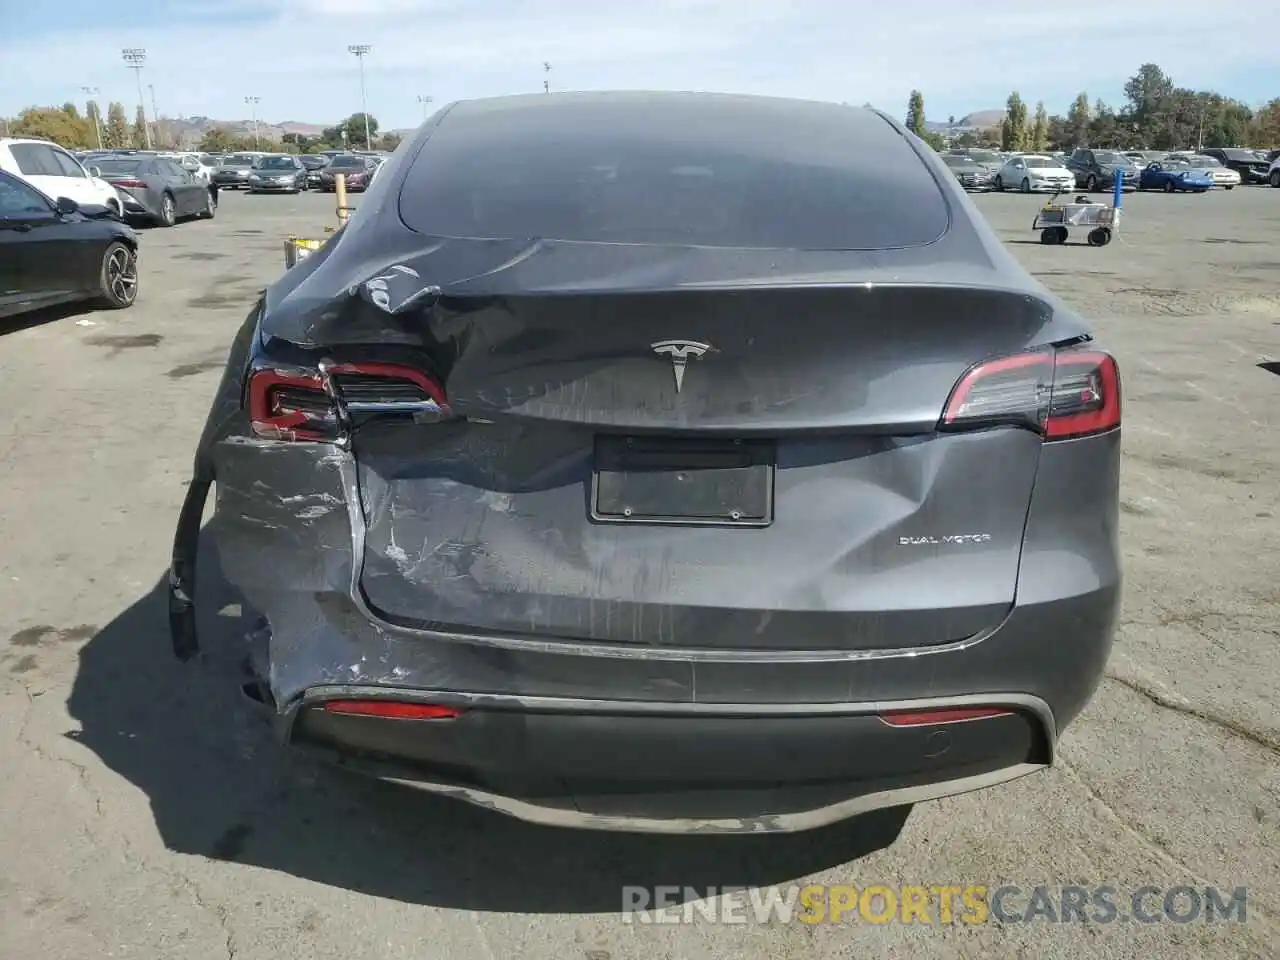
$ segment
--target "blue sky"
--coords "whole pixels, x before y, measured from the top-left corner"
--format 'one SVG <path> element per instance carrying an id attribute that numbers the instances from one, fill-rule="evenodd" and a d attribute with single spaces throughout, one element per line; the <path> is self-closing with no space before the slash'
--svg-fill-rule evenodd
<path id="1" fill-rule="evenodd" d="M 553 89 L 703 89 L 865 102 L 902 114 L 911 88 L 923 90 L 930 120 L 1000 106 L 1011 89 L 1060 113 L 1079 90 L 1116 103 L 1125 80 L 1145 60 L 1158 63 L 1182 85 L 1216 89 L 1253 105 L 1280 95 L 1280 4 L 1193 1 L 1064 0 L 1060 3 L 934 0 L 846 3 L 833 0 L 308 0 L 134 0 L 123 6 L 94 0 L 60 0 L 56 19 L 40 4 L 0 0 L 0 115 L 12 115 L 25 106 L 85 100 L 81 86 L 98 87 L 104 100 L 122 100 L 131 111 L 138 100 L 134 76 L 120 60 L 121 47 L 145 47 L 149 55 L 142 82 L 153 85 L 161 114 L 239 119 L 250 115 L 243 98 L 258 95 L 262 120 L 330 123 L 360 108 L 359 74 L 348 44 L 370 43 L 366 77 L 369 109 L 385 128 L 413 126 L 424 116 L 417 97 L 432 96 L 437 106 L 455 99 L 542 89 L 546 60 Z"/>

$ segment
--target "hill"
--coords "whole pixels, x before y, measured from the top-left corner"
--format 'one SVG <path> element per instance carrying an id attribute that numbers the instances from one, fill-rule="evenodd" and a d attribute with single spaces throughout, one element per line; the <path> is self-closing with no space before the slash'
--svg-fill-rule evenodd
<path id="1" fill-rule="evenodd" d="M 254 124 L 251 119 L 221 120 L 201 116 L 175 118 L 162 117 L 161 121 L 173 134 L 183 149 L 193 149 L 207 133 L 216 128 L 221 129 L 236 137 L 246 137 L 254 135 Z M 300 122 L 291 120 L 273 124 L 259 119 L 257 126 L 257 135 L 263 142 L 279 143 L 285 134 L 321 135 L 326 125 Z"/>

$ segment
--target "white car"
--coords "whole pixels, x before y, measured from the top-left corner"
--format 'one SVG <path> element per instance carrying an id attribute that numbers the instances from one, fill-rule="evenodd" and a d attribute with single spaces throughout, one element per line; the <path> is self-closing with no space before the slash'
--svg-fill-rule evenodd
<path id="1" fill-rule="evenodd" d="M 189 172 L 198 179 L 206 183 L 210 183 L 213 171 L 217 165 L 212 156 L 199 153 L 188 152 L 184 153 L 162 154 L 176 161 L 185 171 Z"/>
<path id="2" fill-rule="evenodd" d="M 1017 189 L 1024 193 L 1069 191 L 1075 188 L 1075 175 L 1059 160 L 1051 156 L 1035 154 L 1015 154 L 1007 159 L 995 177 L 993 184 L 996 190 Z"/>
<path id="3" fill-rule="evenodd" d="M 46 195 L 55 199 L 66 197 L 82 205 L 94 205 L 108 207 L 119 213 L 122 207 L 118 193 L 112 185 L 94 175 L 92 166 L 88 171 L 71 153 L 49 141 L 23 138 L 0 138 L 0 169 L 21 178 Z"/>
<path id="4" fill-rule="evenodd" d="M 1184 161 L 1197 169 L 1201 169 L 1210 174 L 1215 186 L 1230 190 L 1242 183 L 1240 173 L 1225 166 L 1216 158 L 1198 154 L 1174 153 L 1169 156 L 1169 160 L 1177 160 Z"/>
<path id="5" fill-rule="evenodd" d="M 1268 172 L 1268 181 L 1271 187 L 1276 188 L 1280 188 L 1280 156 L 1277 156 L 1271 163 Z"/>

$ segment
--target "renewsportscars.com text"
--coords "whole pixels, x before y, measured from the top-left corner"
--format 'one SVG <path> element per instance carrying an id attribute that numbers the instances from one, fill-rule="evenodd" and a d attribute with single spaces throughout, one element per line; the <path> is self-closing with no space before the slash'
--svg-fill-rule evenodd
<path id="1" fill-rule="evenodd" d="M 1126 891 L 1110 885 L 1019 886 L 943 885 L 798 886 L 759 888 L 725 887 L 696 888 L 675 886 L 623 887 L 621 919 L 628 924 L 739 923 L 776 924 L 798 922 L 808 924 L 841 923 L 951 925 L 1003 924 L 1244 923 L 1247 919 L 1247 888 L 1141 886 Z"/>

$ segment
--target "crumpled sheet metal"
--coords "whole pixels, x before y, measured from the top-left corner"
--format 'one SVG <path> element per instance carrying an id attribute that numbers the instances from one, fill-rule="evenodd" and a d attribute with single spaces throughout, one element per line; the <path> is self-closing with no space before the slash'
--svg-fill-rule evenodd
<path id="1" fill-rule="evenodd" d="M 303 346 L 368 342 L 413 343 L 431 339 L 417 308 L 453 298 L 470 301 L 525 295 L 666 292 L 686 290 L 745 290 L 767 286 L 804 286 L 918 284 L 1004 288 L 1061 305 L 1016 263 L 985 223 L 958 218 L 944 238 L 922 247 L 863 251 L 722 248 L 574 242 L 534 238 L 496 239 L 426 237 L 406 230 L 395 216 L 355 218 L 318 253 L 285 274 L 266 294 L 267 333 Z"/>

